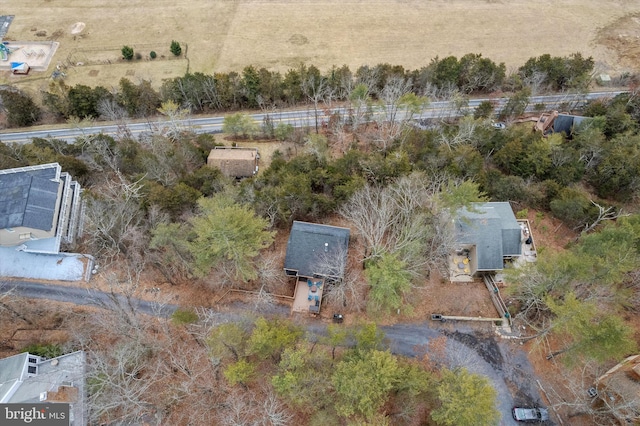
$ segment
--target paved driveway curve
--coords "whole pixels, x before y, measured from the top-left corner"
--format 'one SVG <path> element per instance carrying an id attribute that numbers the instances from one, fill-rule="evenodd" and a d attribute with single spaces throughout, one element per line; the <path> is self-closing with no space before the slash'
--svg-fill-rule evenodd
<path id="1" fill-rule="evenodd" d="M 464 367 L 472 372 L 486 376 L 492 383 L 498 394 L 498 408 L 502 416 L 499 425 L 504 426 L 514 426 L 519 425 L 511 418 L 511 409 L 515 404 L 524 405 L 540 404 L 541 399 L 535 383 L 535 375 L 525 353 L 511 342 L 497 339 L 496 336 L 479 333 L 467 325 L 447 323 L 446 327 L 434 328 L 439 323 L 426 322 L 415 324 L 411 323 L 380 327 L 384 332 L 391 351 L 395 354 L 412 357 L 424 354 L 430 340 L 443 336 L 447 336 L 446 363 L 449 367 Z M 122 296 L 84 288 L 40 283 L 28 281 L 0 281 L 0 294 L 12 291 L 18 296 L 58 301 L 91 306 L 105 307 L 116 302 L 129 304 L 144 314 L 166 317 L 170 316 L 179 306 L 169 304 L 161 305 L 157 303 L 135 298 L 126 298 Z M 326 335 L 326 323 L 310 323 L 307 327 L 308 332 L 319 335 Z M 235 321 L 243 318 L 236 313 L 219 313 L 229 321 Z M 237 308 L 244 310 L 247 306 Z"/>

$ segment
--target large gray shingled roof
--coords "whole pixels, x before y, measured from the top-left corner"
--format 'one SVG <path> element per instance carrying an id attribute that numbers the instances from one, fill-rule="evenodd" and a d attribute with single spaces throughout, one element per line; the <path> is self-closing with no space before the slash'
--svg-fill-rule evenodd
<path id="1" fill-rule="evenodd" d="M 490 202 L 486 203 L 472 203 L 471 209 L 463 208 L 459 210 L 456 222 L 456 241 L 462 245 L 467 244 L 476 245 L 477 263 L 477 270 L 484 271 L 502 270 L 504 257 L 521 255 L 521 229 L 508 202 Z"/>
<path id="2" fill-rule="evenodd" d="M 329 255 L 334 255 L 347 256 L 348 245 L 350 234 L 350 230 L 346 228 L 296 221 L 294 221 L 291 230 L 290 236 L 288 242 L 285 260 L 285 270 L 297 271 L 297 275 L 305 277 L 312 277 L 316 275 L 320 272 L 315 270 L 319 256 Z M 344 270 L 338 273 L 343 274 Z"/>
<path id="3" fill-rule="evenodd" d="M 21 226 L 48 231 L 52 229 L 60 183 L 52 180 L 58 176 L 58 164 L 51 167 L 32 170 L 20 169 L 14 173 L 0 174 L 0 229 L 12 228 Z"/>

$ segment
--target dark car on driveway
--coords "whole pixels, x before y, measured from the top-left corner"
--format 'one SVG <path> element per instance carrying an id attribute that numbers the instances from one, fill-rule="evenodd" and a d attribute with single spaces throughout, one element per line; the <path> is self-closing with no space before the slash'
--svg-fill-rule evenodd
<path id="1" fill-rule="evenodd" d="M 548 411 L 544 408 L 524 408 L 514 407 L 512 411 L 513 417 L 516 421 L 525 422 L 543 422 L 549 420 L 549 415 Z"/>

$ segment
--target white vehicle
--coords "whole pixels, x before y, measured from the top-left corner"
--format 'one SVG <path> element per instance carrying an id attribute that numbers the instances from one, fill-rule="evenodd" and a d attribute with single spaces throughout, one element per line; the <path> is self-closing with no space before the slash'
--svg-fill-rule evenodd
<path id="1" fill-rule="evenodd" d="M 516 421 L 525 422 L 543 422 L 549 420 L 549 415 L 548 411 L 544 408 L 524 408 L 514 407 L 512 411 L 513 417 Z"/>

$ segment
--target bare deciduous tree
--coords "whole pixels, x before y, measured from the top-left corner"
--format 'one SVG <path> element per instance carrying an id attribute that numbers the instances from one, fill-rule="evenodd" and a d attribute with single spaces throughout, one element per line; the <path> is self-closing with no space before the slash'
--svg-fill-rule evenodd
<path id="1" fill-rule="evenodd" d="M 447 146 L 450 150 L 459 145 L 466 144 L 470 144 L 475 145 L 476 139 L 476 133 L 479 127 L 482 125 L 483 121 L 475 119 L 471 116 L 467 116 L 458 121 L 458 123 L 452 131 L 446 126 L 441 126 L 439 132 L 439 137 L 438 139 L 441 144 Z"/>
<path id="2" fill-rule="evenodd" d="M 600 205 L 592 200 L 590 200 L 593 205 L 598 209 L 598 216 L 594 219 L 592 223 L 585 223 L 583 230 L 582 229 L 581 234 L 585 234 L 593 230 L 600 224 L 604 221 L 611 220 L 615 220 L 621 217 L 628 216 L 628 214 L 623 213 L 622 209 L 616 211 L 614 206 L 605 207 Z"/>
<path id="3" fill-rule="evenodd" d="M 535 264 L 528 264 L 521 268 L 508 270 L 510 279 L 518 283 L 517 292 L 511 295 L 515 300 L 519 302 L 520 309 L 515 319 L 522 321 L 528 326 L 537 332 L 541 332 L 550 328 L 550 311 L 544 297 L 552 290 L 564 288 L 567 282 L 566 277 L 561 274 L 556 274 L 544 267 L 542 263 Z"/>
<path id="4" fill-rule="evenodd" d="M 148 177 L 159 182 L 165 186 L 170 186 L 176 183 L 187 174 L 191 173 L 202 166 L 202 160 L 194 150 L 190 148 L 189 144 L 182 140 L 157 134 L 141 140 L 140 144 L 145 148 L 153 155 L 143 156 L 143 164 Z M 171 124 L 169 130 L 162 130 L 163 133 L 167 133 L 174 136 L 187 128 L 177 119 L 174 124 Z"/>
<path id="5" fill-rule="evenodd" d="M 356 271 L 347 267 L 348 259 L 347 252 L 342 246 L 334 250 L 326 252 L 323 251 L 319 252 L 314 261 L 312 269 L 319 275 L 330 277 L 325 283 L 323 291 L 323 299 L 329 303 L 338 306 L 348 306 L 357 311 L 364 307 L 364 299 L 363 294 L 365 289 L 362 280 L 359 280 Z"/>
<path id="6" fill-rule="evenodd" d="M 542 85 L 547 79 L 547 73 L 542 71 L 534 71 L 531 75 L 524 78 L 523 83 L 526 87 L 529 87 L 531 91 L 531 95 L 534 96 L 538 94 L 542 91 L 549 88 Z"/>
<path id="7" fill-rule="evenodd" d="M 84 136 L 78 139 L 78 141 L 82 148 L 82 152 L 80 159 L 86 163 L 90 169 L 99 172 L 119 172 L 121 155 L 113 139 L 106 136 L 93 134 Z"/>
<path id="8" fill-rule="evenodd" d="M 316 135 L 319 131 L 318 112 L 320 102 L 325 102 L 332 97 L 332 91 L 325 78 L 315 74 L 310 74 L 302 81 L 302 91 L 312 103 L 314 107 L 315 129 Z"/>
<path id="9" fill-rule="evenodd" d="M 160 133 L 170 138 L 176 138 L 180 136 L 180 134 L 186 131 L 191 130 L 190 126 L 185 125 L 185 121 L 188 117 L 190 113 L 190 109 L 181 107 L 172 101 L 167 101 L 162 103 L 158 111 L 168 119 L 163 121 L 163 127 Z"/>
<path id="10" fill-rule="evenodd" d="M 89 362 L 87 380 L 90 384 L 89 401 L 91 423 L 111 422 L 118 422 L 137 423 L 150 410 L 150 389 L 155 385 L 160 376 L 159 364 L 151 362 L 149 355 L 150 348 L 133 340 L 113 346 L 110 351 L 98 352 L 90 348 L 85 349 Z"/>
<path id="11" fill-rule="evenodd" d="M 264 388 L 256 392 L 251 390 L 241 392 L 235 389 L 229 392 L 224 404 L 217 412 L 217 418 L 221 425 L 228 426 L 285 426 L 291 423 L 293 416 L 274 394 L 272 390 Z"/>
<path id="12" fill-rule="evenodd" d="M 263 254 L 258 261 L 257 270 L 258 275 L 257 282 L 267 291 L 273 293 L 278 293 L 284 290 L 282 286 L 286 286 L 287 282 L 282 270 L 281 259 L 277 253 L 269 252 Z"/>
<path id="13" fill-rule="evenodd" d="M 375 109 L 373 114 L 375 125 L 369 133 L 372 133 L 372 139 L 375 145 L 384 151 L 386 151 L 390 144 L 396 141 L 402 142 L 402 137 L 407 124 L 411 122 L 416 114 L 420 114 L 428 103 L 428 99 L 424 97 L 419 97 L 411 92 L 411 81 L 398 77 L 393 77 L 388 80 L 382 91 L 380 105 Z"/>
<path id="14" fill-rule="evenodd" d="M 400 178 L 385 188 L 368 185 L 357 191 L 340 210 L 340 214 L 351 222 L 365 242 L 364 260 L 378 257 L 382 252 L 397 253 L 412 275 L 417 276 L 424 274 L 426 267 L 429 271 L 434 268 L 441 270 L 453 246 L 454 234 L 447 211 L 439 206 L 438 195 L 444 180 L 437 176 L 429 177 L 420 172 Z"/>
<path id="15" fill-rule="evenodd" d="M 547 388 L 552 397 L 552 408 L 557 409 L 563 408 L 568 409 L 568 417 L 574 419 L 581 416 L 588 418 L 598 425 L 607 426 L 620 424 L 618 419 L 635 418 L 640 417 L 640 403 L 635 392 L 629 392 L 629 388 L 617 382 L 615 378 L 608 382 L 598 383 L 598 379 L 606 372 L 601 366 L 593 362 L 585 362 L 581 367 L 573 371 L 564 373 L 564 370 L 558 370 L 562 375 L 562 382 L 565 392 L 560 393 L 552 387 Z M 598 396 L 593 397 L 587 393 L 588 389 L 597 387 Z M 572 396 L 567 397 L 567 392 Z"/>
<path id="16" fill-rule="evenodd" d="M 132 248 L 139 248 L 144 247 L 145 238 L 140 229 L 143 223 L 143 218 L 141 209 L 142 191 L 141 180 L 131 183 L 119 172 L 115 172 L 116 180 L 111 180 L 102 185 L 100 193 L 94 192 L 86 198 L 86 208 L 85 212 L 87 221 L 84 231 L 87 235 L 97 257 L 111 259 L 119 253 L 133 252 Z"/>
<path id="17" fill-rule="evenodd" d="M 30 325 L 35 325 L 25 314 L 25 310 L 17 306 L 19 304 L 18 300 L 20 299 L 16 296 L 15 287 L 11 288 L 8 283 L 1 283 L 0 288 L 3 291 L 0 294 L 0 313 L 7 313 L 11 316 L 19 319 Z"/>
<path id="18" fill-rule="evenodd" d="M 395 220 L 394 214 L 396 206 L 389 192 L 383 188 L 374 186 L 368 184 L 356 192 L 339 210 L 340 215 L 351 222 L 356 228 L 358 232 L 365 241 L 365 251 L 363 259 L 377 256 L 384 249 L 386 242 L 386 234 L 393 225 Z"/>
<path id="19" fill-rule="evenodd" d="M 130 138 L 132 135 L 128 127 L 128 122 L 129 116 L 127 110 L 117 103 L 119 102 L 112 98 L 103 98 L 98 101 L 97 110 L 103 120 L 116 122 L 118 129 L 117 135 L 119 139 Z"/>

